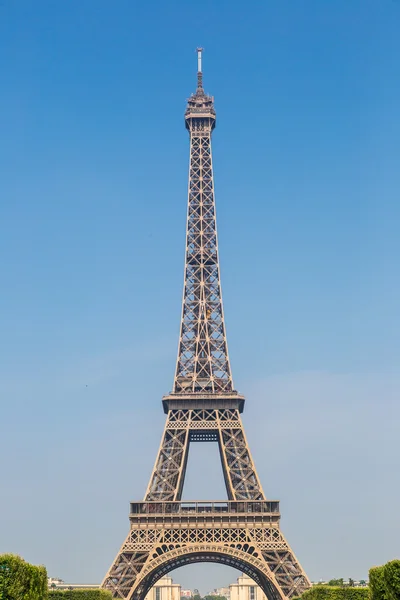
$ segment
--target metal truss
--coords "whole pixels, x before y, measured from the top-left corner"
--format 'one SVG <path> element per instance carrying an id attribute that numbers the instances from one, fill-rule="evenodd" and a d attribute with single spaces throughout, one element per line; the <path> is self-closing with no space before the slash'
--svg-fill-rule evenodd
<path id="1" fill-rule="evenodd" d="M 189 445 L 191 441 L 218 441 L 227 492 L 229 499 L 243 500 L 263 500 L 264 496 L 250 453 L 238 409 L 181 409 L 169 411 L 160 448 L 146 494 L 146 500 L 162 501 L 180 500 L 184 481 Z"/>
<path id="2" fill-rule="evenodd" d="M 126 600 L 143 600 L 147 592 L 160 577 L 177 567 L 199 561 L 217 562 L 235 567 L 248 574 L 263 590 L 269 600 L 283 600 L 298 596 L 309 587 L 310 583 L 279 528 L 279 502 L 266 500 L 249 450 L 240 415 L 245 399 L 234 390 L 229 361 L 223 312 L 219 267 L 211 149 L 211 133 L 215 126 L 215 114 L 213 98 L 205 94 L 202 86 L 201 53 L 199 49 L 198 89 L 189 99 L 185 117 L 190 136 L 190 162 L 185 275 L 182 314 L 178 355 L 173 391 L 162 399 L 167 418 L 156 461 L 143 502 L 131 504 L 130 531 L 102 584 L 103 588 L 111 590 L 114 597 Z M 218 442 L 228 500 L 224 502 L 180 503 L 184 482 L 190 442 Z"/>
<path id="3" fill-rule="evenodd" d="M 164 574 L 184 564 L 195 562 L 218 562 L 229 565 L 249 574 L 262 588 L 270 600 L 282 600 L 300 595 L 310 584 L 279 528 L 279 502 L 256 501 L 252 502 L 204 503 L 153 502 L 131 503 L 131 530 L 102 586 L 110 590 L 114 597 L 129 600 L 143 598 L 151 586 Z"/>
<path id="4" fill-rule="evenodd" d="M 190 135 L 190 158 L 185 272 L 182 315 L 177 364 L 173 391 L 177 393 L 198 392 L 221 392 L 232 391 L 233 387 L 225 330 L 219 267 L 211 144 L 211 134 L 215 124 L 215 111 L 213 105 L 213 98 L 205 94 L 201 85 L 189 100 L 186 115 L 186 125 Z"/>

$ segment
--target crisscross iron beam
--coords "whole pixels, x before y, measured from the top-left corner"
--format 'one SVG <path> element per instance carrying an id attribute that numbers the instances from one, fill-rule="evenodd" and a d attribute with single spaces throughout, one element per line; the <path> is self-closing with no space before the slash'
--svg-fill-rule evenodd
<path id="1" fill-rule="evenodd" d="M 233 386 L 225 329 L 220 277 L 211 146 L 211 136 L 215 123 L 215 113 L 212 99 L 200 88 L 189 100 L 186 115 L 186 125 L 190 135 L 190 158 L 185 269 L 183 303 L 177 363 L 173 393 L 201 392 L 232 392 Z"/>

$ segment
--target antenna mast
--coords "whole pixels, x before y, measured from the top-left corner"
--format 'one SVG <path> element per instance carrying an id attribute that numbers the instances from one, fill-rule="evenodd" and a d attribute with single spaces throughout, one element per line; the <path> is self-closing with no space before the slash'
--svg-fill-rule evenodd
<path id="1" fill-rule="evenodd" d="M 202 71 L 202 56 L 203 48 L 199 47 L 195 50 L 197 51 L 198 62 L 197 79 L 197 89 L 199 90 L 203 90 Z"/>

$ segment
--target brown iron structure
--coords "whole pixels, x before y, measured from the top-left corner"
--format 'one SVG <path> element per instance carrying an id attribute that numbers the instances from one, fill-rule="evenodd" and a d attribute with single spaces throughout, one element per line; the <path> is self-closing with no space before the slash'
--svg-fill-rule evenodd
<path id="1" fill-rule="evenodd" d="M 189 98 L 185 115 L 186 126 L 190 135 L 190 158 L 185 271 L 182 315 L 177 363 L 173 391 L 162 399 L 167 419 L 157 458 L 143 502 L 131 503 L 129 533 L 102 584 L 103 588 L 110 590 L 115 598 L 141 600 L 160 577 L 180 566 L 197 562 L 216 562 L 234 567 L 248 574 L 263 590 L 269 600 L 281 600 L 298 596 L 311 585 L 280 529 L 279 502 L 266 499 L 249 450 L 240 415 L 244 407 L 244 397 L 234 390 L 227 346 L 220 280 L 211 145 L 211 137 L 216 121 L 213 97 L 205 94 L 202 81 L 202 49 L 198 49 L 198 83 L 196 92 Z M 220 502 L 181 502 L 190 442 L 203 442 L 218 441 L 228 500 Z"/>

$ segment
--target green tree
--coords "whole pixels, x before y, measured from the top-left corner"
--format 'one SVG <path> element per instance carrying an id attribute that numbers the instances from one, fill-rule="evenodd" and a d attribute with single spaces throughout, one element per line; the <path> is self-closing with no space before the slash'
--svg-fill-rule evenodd
<path id="1" fill-rule="evenodd" d="M 45 568 L 34 566 L 24 561 L 21 557 L 10 554 L 0 555 L 0 600 L 47 600 L 48 596 L 47 583 L 47 573 Z"/>
<path id="2" fill-rule="evenodd" d="M 75 589 L 72 588 L 64 590 L 49 590 L 49 600 L 112 600 L 111 592 L 99 588 L 93 589 Z"/>
<path id="3" fill-rule="evenodd" d="M 344 584 L 344 579 L 342 578 L 338 579 L 331 579 L 328 583 L 329 586 L 343 586 Z"/>
<path id="4" fill-rule="evenodd" d="M 0 566 L 0 600 L 8 600 L 8 594 L 10 583 L 11 575 L 11 571 L 10 566 L 6 563 L 2 563 Z"/>
<path id="5" fill-rule="evenodd" d="M 400 560 L 392 560 L 384 565 L 383 570 L 383 577 L 387 599 L 390 600 L 400 600 Z"/>
<path id="6" fill-rule="evenodd" d="M 318 585 L 311 588 L 302 594 L 301 600 L 369 600 L 368 592 L 368 588 L 359 588 L 347 586 L 338 586 Z"/>
<path id="7" fill-rule="evenodd" d="M 384 576 L 384 566 L 379 566 L 377 567 L 372 567 L 369 571 L 369 600 L 388 600 L 387 597 Z"/>

